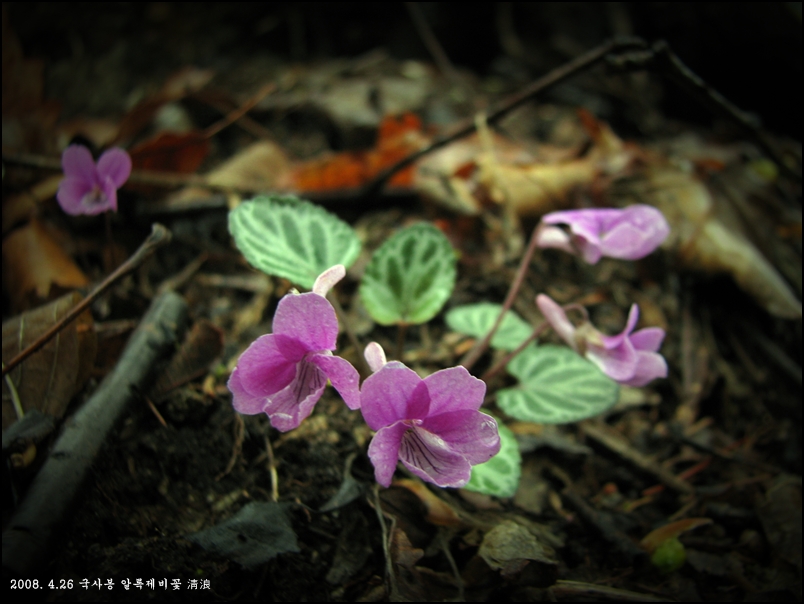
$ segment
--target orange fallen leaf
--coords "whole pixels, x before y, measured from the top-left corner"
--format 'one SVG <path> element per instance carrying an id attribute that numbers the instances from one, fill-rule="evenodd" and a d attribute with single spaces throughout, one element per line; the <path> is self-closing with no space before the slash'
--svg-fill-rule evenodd
<path id="1" fill-rule="evenodd" d="M 339 153 L 332 156 L 300 163 L 291 172 L 290 187 L 301 192 L 317 192 L 360 187 L 383 170 L 420 148 L 428 141 L 423 133 L 420 118 L 410 113 L 396 117 L 386 117 L 380 124 L 377 143 L 372 150 Z M 410 187 L 413 181 L 413 166 L 395 174 L 389 182 L 389 186 Z"/>
<path id="2" fill-rule="evenodd" d="M 14 231 L 4 240 L 2 248 L 3 262 L 3 283 L 15 311 L 23 310 L 52 297 L 55 292 L 74 289 L 87 285 L 90 281 L 51 234 L 38 220 L 34 219 L 29 224 Z"/>

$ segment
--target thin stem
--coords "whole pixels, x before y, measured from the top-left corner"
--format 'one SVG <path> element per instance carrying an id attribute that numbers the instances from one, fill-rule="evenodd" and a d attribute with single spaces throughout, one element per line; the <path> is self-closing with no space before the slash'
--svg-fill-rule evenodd
<path id="1" fill-rule="evenodd" d="M 539 325 L 523 343 L 513 351 L 511 352 L 483 374 L 480 379 L 485 382 L 487 382 L 494 377 L 515 357 L 519 354 L 529 345 L 540 337 L 547 327 L 549 327 L 549 323 L 545 322 Z"/>
<path id="2" fill-rule="evenodd" d="M 397 334 L 396 351 L 395 358 L 399 360 L 399 361 L 403 361 L 404 347 L 405 339 L 407 328 L 407 324 L 403 323 L 398 324 Z"/>
<path id="3" fill-rule="evenodd" d="M 63 329 L 74 320 L 102 294 L 121 278 L 136 269 L 157 249 L 171 240 L 171 232 L 161 224 L 155 223 L 149 236 L 130 258 L 119 267 L 59 321 L 35 341 L 17 355 L 6 365 L 2 369 L 2 375 L 4 376 L 22 362 L 45 345 Z"/>
<path id="4" fill-rule="evenodd" d="M 530 239 L 528 247 L 520 262 L 517 273 L 504 302 L 503 307 L 494 324 L 486 336 L 469 351 L 460 364 L 464 366 L 467 370 L 471 370 L 472 367 L 487 349 L 492 338 L 498 329 L 506 313 L 510 309 L 517 294 L 521 286 L 530 263 L 536 248 L 538 224 L 534 229 Z"/>

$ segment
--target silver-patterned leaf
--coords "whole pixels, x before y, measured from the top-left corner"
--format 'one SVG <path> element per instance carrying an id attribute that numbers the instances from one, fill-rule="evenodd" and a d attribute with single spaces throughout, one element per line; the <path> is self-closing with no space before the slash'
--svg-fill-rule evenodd
<path id="1" fill-rule="evenodd" d="M 498 391 L 498 405 L 507 414 L 519 420 L 553 424 L 574 422 L 598 415 L 613 406 L 617 400 L 619 387 L 617 383 L 605 375 L 596 366 L 568 348 L 549 345 L 537 347 L 528 347 L 508 364 L 507 370 L 521 381 L 516 387 Z"/>
<path id="2" fill-rule="evenodd" d="M 473 466 L 471 478 L 464 489 L 498 497 L 513 497 L 518 487 L 521 474 L 521 456 L 518 444 L 511 430 L 497 420 L 501 444 L 500 451 L 487 462 Z"/>
<path id="3" fill-rule="evenodd" d="M 354 231 L 350 226 L 319 206 L 292 196 L 261 196 L 240 205 L 229 213 L 229 229 L 239 250 L 254 267 L 270 275 L 286 278 L 295 284 L 310 289 L 318 275 L 336 264 L 342 264 L 348 268 L 357 258 L 361 245 Z"/>
<path id="4" fill-rule="evenodd" d="M 501 304 L 487 303 L 479 303 L 451 308 L 445 316 L 446 324 L 454 331 L 481 339 L 486 335 L 493 325 L 502 308 Z M 509 310 L 506 314 L 499 328 L 491 340 L 491 347 L 498 349 L 513 351 L 529 337 L 533 331 L 532 327 L 514 312 Z"/>
<path id="5" fill-rule="evenodd" d="M 444 234 L 431 224 L 419 223 L 403 229 L 390 238 L 374 253 L 361 281 L 360 296 L 366 308 L 375 321 L 383 325 L 400 324 L 419 324 L 428 321 L 438 313 L 451 294 L 454 287 L 456 275 L 456 258 L 454 250 Z"/>

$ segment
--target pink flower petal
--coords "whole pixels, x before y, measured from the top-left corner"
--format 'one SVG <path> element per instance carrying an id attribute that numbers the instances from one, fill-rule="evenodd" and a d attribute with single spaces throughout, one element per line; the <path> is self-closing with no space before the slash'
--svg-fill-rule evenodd
<path id="1" fill-rule="evenodd" d="M 635 349 L 639 351 L 658 352 L 665 336 L 664 330 L 657 327 L 645 328 L 633 333 L 630 337 L 631 342 Z"/>
<path id="2" fill-rule="evenodd" d="M 263 412 L 267 400 L 265 396 L 253 395 L 242 387 L 240 380 L 239 369 L 236 367 L 233 371 L 227 384 L 228 389 L 233 393 L 233 407 L 237 412 L 248 415 L 255 415 Z"/>
<path id="3" fill-rule="evenodd" d="M 458 366 L 438 371 L 424 379 L 424 383 L 427 387 L 430 399 L 428 417 L 448 412 L 467 410 L 476 412 L 482 405 L 486 390 L 486 384 L 473 376 L 462 366 Z"/>
<path id="4" fill-rule="evenodd" d="M 611 349 L 606 349 L 589 345 L 585 357 L 596 365 L 608 376 L 614 380 L 620 382 L 631 379 L 636 369 L 637 359 L 637 354 L 630 342 L 626 339 L 621 346 Z"/>
<path id="5" fill-rule="evenodd" d="M 416 399 L 421 404 L 422 391 L 426 396 L 426 387 L 421 388 L 422 380 L 415 372 L 398 362 L 389 362 L 378 371 L 367 378 L 364 382 L 361 389 L 361 411 L 367 424 L 374 430 L 379 430 L 400 420 L 409 419 L 420 419 L 408 416 L 410 400 L 414 397 L 414 392 L 419 388 Z M 429 408 L 429 400 L 426 402 Z"/>
<path id="6" fill-rule="evenodd" d="M 668 367 L 665 359 L 659 354 L 655 352 L 639 352 L 635 372 L 632 378 L 621 383 L 629 386 L 636 387 L 641 387 L 646 385 L 654 379 L 667 377 L 668 373 Z"/>
<path id="7" fill-rule="evenodd" d="M 449 487 L 458 488 L 464 486 L 469 480 L 471 476 L 471 465 L 467 459 L 459 453 L 455 452 L 447 442 L 438 435 L 420 427 L 414 427 L 403 434 L 399 448 L 399 458 L 409 471 L 423 479 L 442 487 Z"/>
<path id="8" fill-rule="evenodd" d="M 100 179 L 109 178 L 116 189 L 120 188 L 128 179 L 131 173 L 132 167 L 132 162 L 128 153 L 122 149 L 118 148 L 113 148 L 106 151 L 100 156 L 97 166 L 97 174 Z"/>
<path id="9" fill-rule="evenodd" d="M 310 362 L 318 366 L 329 379 L 332 385 L 338 392 L 351 411 L 360 408 L 359 375 L 356 369 L 346 360 L 336 356 L 318 354 L 310 357 Z"/>
<path id="10" fill-rule="evenodd" d="M 260 337 L 252 343 L 239 359 L 237 365 L 239 377 L 239 382 L 243 390 L 254 396 L 271 396 L 288 386 L 296 375 L 296 366 L 308 351 L 298 342 L 290 337 L 273 334 L 269 334 Z"/>
<path id="11" fill-rule="evenodd" d="M 498 453 L 500 448 L 500 439 L 497 423 L 493 418 L 481 412 L 464 410 L 445 413 L 429 417 L 422 422 L 422 429 L 437 434 L 448 443 L 451 450 L 463 456 L 473 465 L 485 462 Z"/>
<path id="12" fill-rule="evenodd" d="M 94 185 L 90 182 L 80 178 L 72 177 L 67 177 L 60 183 L 57 195 L 57 201 L 64 212 L 70 215 L 79 215 L 85 212 L 81 201 L 93 190 Z"/>
<path id="13" fill-rule="evenodd" d="M 379 429 L 372 439 L 368 449 L 368 455 L 375 469 L 375 480 L 384 487 L 390 486 L 399 456 L 399 450 L 402 437 L 410 427 L 402 422 L 398 422 Z"/>
<path id="14" fill-rule="evenodd" d="M 86 182 L 90 189 L 96 183 L 96 168 L 95 163 L 89 150 L 85 147 L 81 145 L 69 145 L 62 154 L 62 166 L 64 173 L 67 178 L 71 178 L 80 179 Z"/>
<path id="15" fill-rule="evenodd" d="M 304 344 L 308 351 L 335 350 L 338 331 L 338 321 L 334 310 L 330 303 L 323 297 L 312 292 L 304 294 L 290 294 L 283 297 L 279 303 L 273 321 L 273 333 L 289 336 Z"/>
<path id="16" fill-rule="evenodd" d="M 292 382 L 281 391 L 269 397 L 268 402 L 263 411 L 269 415 L 273 427 L 283 432 L 297 428 L 304 419 L 310 415 L 315 405 L 321 397 L 327 382 L 327 376 L 314 364 L 304 360 L 296 365 L 296 374 Z"/>

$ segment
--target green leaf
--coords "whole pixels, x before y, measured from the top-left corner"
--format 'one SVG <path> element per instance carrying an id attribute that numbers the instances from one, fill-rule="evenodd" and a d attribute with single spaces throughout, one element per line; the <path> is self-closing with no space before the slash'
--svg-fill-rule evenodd
<path id="1" fill-rule="evenodd" d="M 229 213 L 229 229 L 239 250 L 254 267 L 270 275 L 282 277 L 304 288 L 311 289 L 317 276 L 334 265 L 341 264 L 348 268 L 357 258 L 361 245 L 354 231 L 349 225 L 319 206 L 292 196 L 259 196 L 238 206 Z"/>
<path id="2" fill-rule="evenodd" d="M 419 223 L 403 229 L 387 240 L 373 255 L 360 284 L 360 296 L 366 308 L 375 321 L 383 325 L 400 324 L 420 324 L 428 321 L 438 313 L 451 294 L 454 287 L 456 275 L 456 257 L 453 248 L 443 233 L 430 223 Z"/>
<path id="3" fill-rule="evenodd" d="M 618 384 L 605 375 L 593 364 L 580 356 L 569 348 L 547 345 L 538 347 L 528 347 L 508 364 L 507 370 L 521 381 L 517 387 L 502 390 L 498 392 L 498 405 L 505 413 L 519 420 L 550 424 L 574 422 L 598 415 L 614 405 L 618 396 Z"/>
<path id="4" fill-rule="evenodd" d="M 471 479 L 464 488 L 473 491 L 489 495 L 506 498 L 514 495 L 518 487 L 521 474 L 521 456 L 518 444 L 511 430 L 497 420 L 501 442 L 501 448 L 498 454 L 485 463 L 473 466 Z"/>
<path id="5" fill-rule="evenodd" d="M 445 319 L 448 326 L 454 331 L 482 339 L 492 327 L 503 306 L 492 303 L 479 303 L 454 308 L 447 312 Z M 491 340 L 491 347 L 499 349 L 513 351 L 529 337 L 533 331 L 532 327 L 514 312 L 509 310 L 506 314 L 499 328 Z"/>

